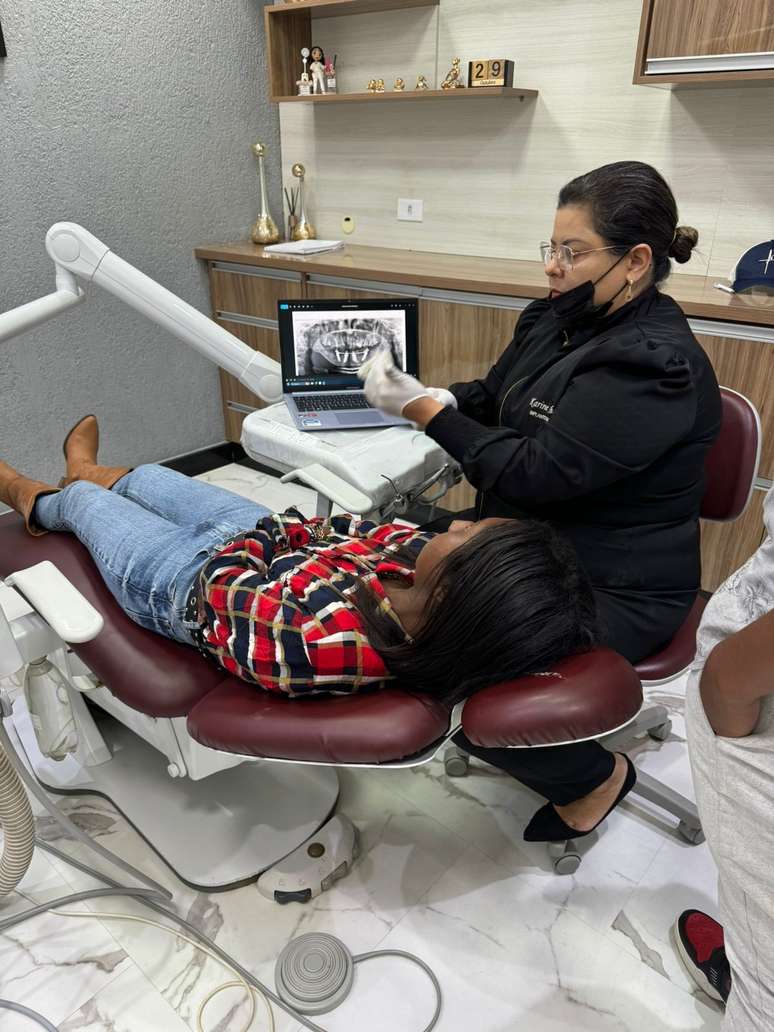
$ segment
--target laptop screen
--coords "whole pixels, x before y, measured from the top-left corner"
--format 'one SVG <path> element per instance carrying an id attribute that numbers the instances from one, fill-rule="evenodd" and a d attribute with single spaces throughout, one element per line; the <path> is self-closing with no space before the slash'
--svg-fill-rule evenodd
<path id="1" fill-rule="evenodd" d="M 357 371 L 364 361 L 383 350 L 390 350 L 398 367 L 414 376 L 418 375 L 418 350 L 417 333 L 418 301 L 412 298 L 318 301 L 289 300 L 278 302 L 278 315 L 283 386 L 286 393 L 362 390 L 362 382 L 357 376 Z"/>

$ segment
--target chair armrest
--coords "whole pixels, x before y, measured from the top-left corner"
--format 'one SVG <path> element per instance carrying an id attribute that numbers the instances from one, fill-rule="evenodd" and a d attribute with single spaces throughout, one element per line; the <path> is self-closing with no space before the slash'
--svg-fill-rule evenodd
<path id="1" fill-rule="evenodd" d="M 16 588 L 62 640 L 69 643 L 81 643 L 93 640 L 102 629 L 104 621 L 101 615 L 51 561 L 45 560 L 37 564 L 16 572 L 5 578 L 5 583 Z"/>

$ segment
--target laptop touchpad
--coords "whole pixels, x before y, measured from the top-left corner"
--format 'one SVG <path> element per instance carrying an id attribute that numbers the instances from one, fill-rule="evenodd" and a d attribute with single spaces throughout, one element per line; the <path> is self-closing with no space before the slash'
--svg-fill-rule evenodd
<path id="1" fill-rule="evenodd" d="M 350 427 L 358 425 L 372 425 L 379 422 L 381 418 L 379 414 L 372 411 L 364 412 L 350 411 L 345 415 L 336 415 L 337 421 Z"/>

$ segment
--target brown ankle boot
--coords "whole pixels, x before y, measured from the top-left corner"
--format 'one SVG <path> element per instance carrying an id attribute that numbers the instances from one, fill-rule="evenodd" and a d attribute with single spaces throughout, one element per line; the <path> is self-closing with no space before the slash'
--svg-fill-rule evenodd
<path id="1" fill-rule="evenodd" d="M 42 495 L 58 492 L 58 488 L 25 477 L 10 466 L 4 462 L 0 461 L 0 502 L 9 506 L 24 517 L 27 530 L 34 536 L 41 536 L 48 532 L 35 524 L 31 519 L 36 499 Z"/>
<path id="2" fill-rule="evenodd" d="M 63 487 L 77 480 L 84 480 L 95 483 L 109 489 L 122 477 L 131 471 L 131 467 L 110 467 L 98 465 L 97 458 L 99 443 L 99 428 L 95 415 L 87 415 L 77 422 L 68 433 L 63 444 L 63 450 L 66 460 L 66 474 L 58 486 Z"/>

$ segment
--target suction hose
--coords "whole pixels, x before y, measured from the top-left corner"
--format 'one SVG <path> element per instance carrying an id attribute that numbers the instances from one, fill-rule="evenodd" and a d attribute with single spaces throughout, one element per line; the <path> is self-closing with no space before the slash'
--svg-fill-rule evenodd
<path id="1" fill-rule="evenodd" d="M 3 833 L 3 851 L 0 860 L 0 899 L 12 892 L 24 877 L 32 861 L 35 831 L 33 814 L 26 791 L 7 754 L 0 745 L 0 827 Z"/>

